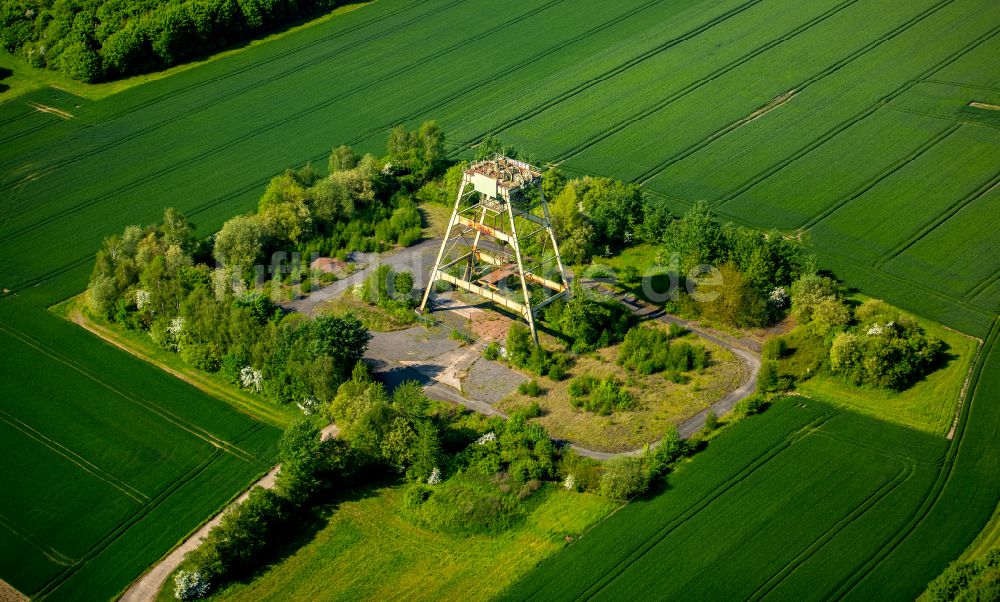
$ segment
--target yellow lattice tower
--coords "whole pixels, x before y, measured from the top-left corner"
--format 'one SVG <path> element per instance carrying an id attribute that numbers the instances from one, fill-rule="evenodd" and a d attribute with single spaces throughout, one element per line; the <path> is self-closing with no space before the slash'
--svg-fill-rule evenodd
<path id="1" fill-rule="evenodd" d="M 535 313 L 542 307 L 568 294 L 567 282 L 545 197 L 540 184 L 541 170 L 523 162 L 500 155 L 475 163 L 465 170 L 449 223 L 419 309 L 425 310 L 432 289 L 438 281 L 445 281 L 460 289 L 492 301 L 525 318 L 536 342 Z"/>

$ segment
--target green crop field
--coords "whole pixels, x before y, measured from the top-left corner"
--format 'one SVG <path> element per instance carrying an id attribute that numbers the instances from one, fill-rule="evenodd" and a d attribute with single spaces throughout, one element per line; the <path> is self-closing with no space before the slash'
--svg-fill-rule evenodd
<path id="1" fill-rule="evenodd" d="M 918 0 L 890 3 L 873 0 L 621 0 L 529 0 L 498 8 L 487 0 L 380 0 L 334 18 L 93 101 L 48 86 L 0 101 L 0 425 L 2 448 L 12 460 L 0 513 L 0 577 L 28 593 L 68 598 L 112 596 L 268 465 L 277 432 L 108 345 L 44 309 L 83 290 L 100 239 L 133 223 L 151 223 L 170 205 L 182 210 L 208 235 L 229 217 L 254 206 L 268 178 L 291 165 L 323 164 L 331 147 L 344 143 L 379 151 L 392 125 L 438 119 L 459 157 L 489 131 L 574 175 L 584 173 L 633 179 L 678 212 L 704 198 L 726 219 L 798 235 L 826 267 L 860 290 L 985 341 L 954 440 L 936 438 L 809 402 L 806 409 L 791 404 L 721 439 L 659 498 L 633 506 L 604 528 L 557 557 L 579 580 L 556 580 L 544 565 L 516 594 L 548 581 L 578 593 L 638 594 L 655 586 L 678 592 L 693 582 L 747 596 L 787 596 L 798 589 L 871 598 L 875 591 L 910 597 L 967 544 L 992 513 L 1000 488 L 996 434 L 1000 425 L 1000 355 L 994 349 L 1000 283 L 997 113 L 968 103 L 1000 104 L 1000 3 L 987 0 Z M 580 556 L 586 546 L 614 548 L 616 554 Z"/>

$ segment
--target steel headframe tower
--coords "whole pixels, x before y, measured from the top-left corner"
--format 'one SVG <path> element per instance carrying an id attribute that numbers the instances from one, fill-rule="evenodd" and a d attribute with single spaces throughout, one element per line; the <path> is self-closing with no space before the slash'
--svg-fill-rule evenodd
<path id="1" fill-rule="evenodd" d="M 568 295 L 568 286 L 551 223 L 549 209 L 540 185 L 541 170 L 526 163 L 498 155 L 475 163 L 465 170 L 451 217 L 420 306 L 420 311 L 425 310 L 432 288 L 440 280 L 499 304 L 524 318 L 536 343 L 538 339 L 535 323 L 536 311 L 548 304 Z"/>

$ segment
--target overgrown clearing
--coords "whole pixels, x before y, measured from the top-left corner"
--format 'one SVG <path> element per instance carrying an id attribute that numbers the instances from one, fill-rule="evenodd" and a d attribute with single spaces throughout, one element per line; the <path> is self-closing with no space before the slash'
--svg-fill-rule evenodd
<path id="1" fill-rule="evenodd" d="M 869 0 L 681 0 L 677 2 L 531 0 L 498 12 L 488 0 L 380 0 L 369 7 L 94 102 L 47 87 L 0 104 L 0 288 L 12 291 L 0 300 L 2 444 L 10 466 L 0 518 L 0 577 L 31 595 L 110 597 L 267 466 L 277 433 L 44 310 L 84 289 L 100 239 L 132 223 L 152 223 L 171 205 L 194 218 L 202 235 L 255 205 L 267 180 L 290 164 L 323 163 L 332 146 L 345 142 L 364 150 L 381 149 L 391 124 L 437 118 L 461 154 L 488 131 L 570 171 L 638 180 L 677 211 L 705 198 L 721 216 L 756 226 L 802 232 L 827 268 L 862 291 L 986 340 L 953 442 L 810 403 L 789 402 L 721 438 L 673 479 L 669 492 L 633 505 L 542 568 L 512 593 L 639 595 L 647 590 L 784 597 L 794 594 L 911 597 L 969 542 L 996 506 L 1000 469 L 995 439 L 1000 423 L 1000 354 L 994 350 L 1000 289 L 996 115 L 968 103 L 1000 104 L 1000 3 L 983 0 L 920 0 L 890 4 Z M 73 114 L 71 119 L 38 110 L 31 103 Z M 636 542 L 648 542 L 648 553 L 632 556 Z"/>

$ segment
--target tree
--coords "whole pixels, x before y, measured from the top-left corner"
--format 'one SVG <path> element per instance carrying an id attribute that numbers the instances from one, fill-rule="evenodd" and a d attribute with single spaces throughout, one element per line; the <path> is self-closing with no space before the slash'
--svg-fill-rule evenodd
<path id="1" fill-rule="evenodd" d="M 599 242 L 616 246 L 629 242 L 629 238 L 637 225 L 642 219 L 643 204 L 641 188 L 637 185 L 609 178 L 593 178 L 582 197 L 583 208 L 594 226 Z"/>
<path id="2" fill-rule="evenodd" d="M 439 435 L 437 429 L 431 421 L 424 420 L 417 423 L 417 437 L 413 452 L 413 461 L 410 471 L 410 476 L 418 480 L 425 480 L 440 463 L 441 449 Z"/>
<path id="3" fill-rule="evenodd" d="M 97 53 L 93 50 L 83 41 L 75 41 L 68 45 L 60 55 L 60 62 L 63 73 L 73 79 L 88 83 L 95 82 L 101 78 L 101 60 Z"/>
<path id="4" fill-rule="evenodd" d="M 332 445 L 321 439 L 321 431 L 312 421 L 302 418 L 290 424 L 285 431 L 278 445 L 281 469 L 277 477 L 276 490 L 284 497 L 294 502 L 299 503 L 310 496 L 320 488 L 323 483 L 324 474 L 330 472 L 334 465 Z"/>
<path id="5" fill-rule="evenodd" d="M 329 160 L 329 169 L 330 173 L 352 169 L 358 164 L 359 157 L 350 146 L 342 145 L 332 150 Z"/>
<path id="6" fill-rule="evenodd" d="M 160 230 L 162 232 L 165 244 L 169 246 L 175 245 L 185 251 L 191 245 L 192 227 L 183 213 L 173 208 L 167 208 L 164 212 Z"/>
<path id="7" fill-rule="evenodd" d="M 245 273 L 255 264 L 261 252 L 263 232 L 257 219 L 250 216 L 237 216 L 227 221 L 216 235 L 213 254 L 218 261 L 227 266 L 235 268 Z"/>
<path id="8" fill-rule="evenodd" d="M 823 300 L 832 297 L 839 298 L 840 292 L 838 283 L 830 278 L 816 274 L 809 273 L 802 276 L 791 285 L 792 314 L 798 323 L 805 324 L 812 320 L 814 308 Z"/>
<path id="9" fill-rule="evenodd" d="M 648 489 L 649 477 L 645 469 L 641 458 L 619 456 L 607 462 L 605 471 L 600 480 L 600 492 L 602 496 L 615 501 L 623 501 L 629 498 L 643 493 Z"/>
<path id="10" fill-rule="evenodd" d="M 665 250 L 667 254 L 675 253 L 678 255 L 681 273 L 686 274 L 700 264 L 710 264 L 720 257 L 723 246 L 723 238 L 722 227 L 710 210 L 706 201 L 698 201 L 688 210 L 682 218 L 671 223 L 664 238 Z"/>

